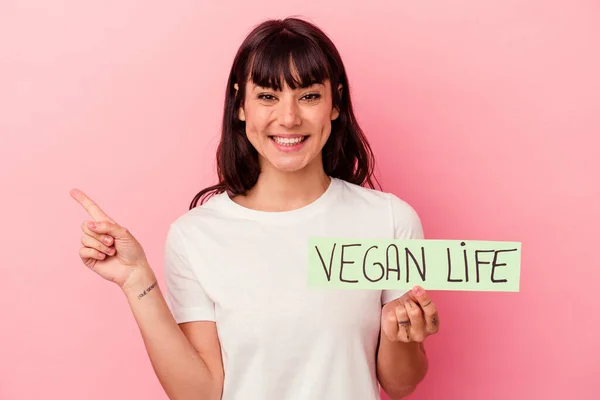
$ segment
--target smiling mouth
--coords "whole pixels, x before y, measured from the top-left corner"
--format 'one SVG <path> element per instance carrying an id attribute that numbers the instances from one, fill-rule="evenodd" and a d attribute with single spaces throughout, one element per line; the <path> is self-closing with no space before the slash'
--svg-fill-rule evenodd
<path id="1" fill-rule="evenodd" d="M 309 136 L 304 136 L 292 138 L 286 138 L 274 136 L 269 136 L 269 138 L 279 145 L 286 146 L 293 146 L 301 143 L 305 141 Z"/>

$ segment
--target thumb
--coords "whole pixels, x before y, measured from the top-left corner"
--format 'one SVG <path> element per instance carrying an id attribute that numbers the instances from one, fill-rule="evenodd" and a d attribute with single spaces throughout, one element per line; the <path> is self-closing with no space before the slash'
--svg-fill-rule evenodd
<path id="1" fill-rule="evenodd" d="M 96 233 L 102 234 L 106 234 L 112 236 L 115 240 L 120 239 L 128 239 L 132 237 L 128 230 L 116 223 L 107 221 L 93 221 L 88 223 L 88 228 L 92 231 Z"/>

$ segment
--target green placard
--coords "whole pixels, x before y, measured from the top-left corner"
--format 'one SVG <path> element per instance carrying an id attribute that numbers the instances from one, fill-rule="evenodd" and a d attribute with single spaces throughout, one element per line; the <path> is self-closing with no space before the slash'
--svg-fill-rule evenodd
<path id="1" fill-rule="evenodd" d="M 308 285 L 315 288 L 384 290 L 391 289 L 410 289 L 415 285 L 420 285 L 426 290 L 443 290 L 519 292 L 520 278 L 521 242 L 494 241 L 440 240 L 429 239 L 417 240 L 325 238 L 310 238 L 308 249 Z"/>

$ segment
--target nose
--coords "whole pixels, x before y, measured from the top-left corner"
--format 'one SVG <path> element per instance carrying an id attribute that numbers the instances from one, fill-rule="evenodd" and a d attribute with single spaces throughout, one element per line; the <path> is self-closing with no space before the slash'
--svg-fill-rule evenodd
<path id="1" fill-rule="evenodd" d="M 300 110 L 294 98 L 287 98 L 280 101 L 278 112 L 278 120 L 279 124 L 287 128 L 290 128 L 301 124 Z"/>

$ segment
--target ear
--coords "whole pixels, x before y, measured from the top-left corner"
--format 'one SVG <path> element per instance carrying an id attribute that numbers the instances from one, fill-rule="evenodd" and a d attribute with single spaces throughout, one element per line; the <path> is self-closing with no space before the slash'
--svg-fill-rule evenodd
<path id="1" fill-rule="evenodd" d="M 243 108 L 244 107 L 240 107 L 238 111 L 238 116 L 239 120 L 244 121 L 245 121 L 245 114 Z M 234 85 L 235 93 L 236 98 L 239 91 L 239 86 L 236 82 Z"/>
<path id="2" fill-rule="evenodd" d="M 331 120 L 334 120 L 338 118 L 340 113 L 339 109 L 337 107 L 333 107 L 331 115 Z M 339 97 L 341 98 L 343 88 L 342 84 L 339 84 L 338 89 Z"/>

